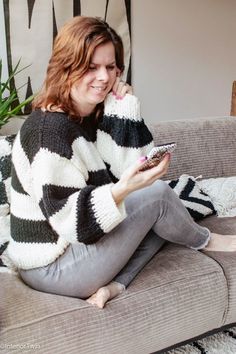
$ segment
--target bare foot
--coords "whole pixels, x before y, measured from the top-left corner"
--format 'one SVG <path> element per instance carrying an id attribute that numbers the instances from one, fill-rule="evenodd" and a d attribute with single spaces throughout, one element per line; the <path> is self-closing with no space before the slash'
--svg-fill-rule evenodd
<path id="1" fill-rule="evenodd" d="M 93 305 L 95 305 L 102 309 L 105 305 L 107 301 L 115 297 L 121 293 L 125 288 L 124 285 L 121 284 L 117 282 L 111 282 L 106 286 L 99 288 L 95 294 L 94 294 L 86 300 L 89 303 Z"/>
<path id="2" fill-rule="evenodd" d="M 208 251 L 212 251 L 231 252 L 235 252 L 236 250 L 236 235 L 224 235 L 213 233 L 211 233 L 211 237 L 209 242 L 207 246 L 203 249 L 205 250 Z"/>

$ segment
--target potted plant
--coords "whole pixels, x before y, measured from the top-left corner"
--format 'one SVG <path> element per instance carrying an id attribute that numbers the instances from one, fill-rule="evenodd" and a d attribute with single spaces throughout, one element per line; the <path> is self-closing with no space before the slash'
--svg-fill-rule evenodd
<path id="1" fill-rule="evenodd" d="M 8 122 L 11 117 L 18 116 L 22 115 L 22 108 L 31 102 L 34 96 L 32 95 L 25 100 L 19 104 L 18 97 L 18 93 L 19 89 L 16 89 L 13 84 L 14 77 L 27 67 L 19 70 L 20 59 L 14 68 L 5 82 L 2 82 L 2 59 L 0 59 L 0 129 Z"/>

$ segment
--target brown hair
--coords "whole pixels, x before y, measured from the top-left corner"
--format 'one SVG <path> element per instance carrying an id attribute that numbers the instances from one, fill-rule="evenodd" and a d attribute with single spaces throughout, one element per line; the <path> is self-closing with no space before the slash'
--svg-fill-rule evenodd
<path id="1" fill-rule="evenodd" d="M 82 78 L 84 74 L 88 71 L 92 57 L 97 46 L 110 42 L 114 43 L 116 64 L 121 73 L 124 69 L 124 51 L 122 41 L 119 35 L 104 21 L 98 18 L 81 16 L 77 16 L 65 24 L 60 30 L 55 39 L 52 53 L 47 70 L 46 78 L 42 89 L 33 102 L 33 109 L 40 108 L 45 108 L 51 111 L 60 109 L 69 114 L 69 116 L 79 118 L 78 114 L 73 106 L 70 94 L 72 85 L 77 81 Z M 98 110 L 101 110 L 101 105 L 98 105 Z"/>

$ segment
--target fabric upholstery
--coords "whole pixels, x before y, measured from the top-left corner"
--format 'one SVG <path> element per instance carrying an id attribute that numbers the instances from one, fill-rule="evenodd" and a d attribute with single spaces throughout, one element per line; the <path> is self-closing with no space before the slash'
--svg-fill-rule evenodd
<path id="1" fill-rule="evenodd" d="M 19 345 L 11 352 L 22 353 L 19 344 L 35 345 L 36 350 L 29 349 L 23 352 L 49 354 L 53 353 L 88 354 L 134 354 L 152 353 L 206 332 L 234 322 L 236 318 L 236 260 L 235 253 L 211 252 L 200 252 L 167 243 L 162 249 L 140 273 L 123 294 L 109 302 L 104 310 L 100 310 L 79 299 L 41 293 L 29 288 L 15 274 L 0 274 L 0 323 L 1 331 L 0 335 L 1 353 L 6 354 L 11 353 L 6 344 Z M 198 120 L 163 122 L 158 123 L 153 127 L 156 145 L 174 140 L 179 144 L 173 155 L 170 171 L 166 179 L 174 179 L 185 173 L 196 177 L 201 174 L 206 178 L 236 175 L 235 136 L 236 122 L 235 118 L 207 118 Z M 236 234 L 236 218 L 220 218 L 210 216 L 199 223 L 212 231 L 227 234 Z"/>
<path id="2" fill-rule="evenodd" d="M 179 246 L 167 244 L 160 253 L 156 255 L 124 293 L 120 296 L 109 302 L 104 310 L 100 310 L 79 299 L 41 293 L 31 289 L 25 285 L 16 276 L 1 274 L 0 302 L 1 320 L 1 343 L 28 343 L 32 345 L 38 345 L 37 353 L 52 353 L 52 348 L 54 353 L 86 354 L 90 353 L 97 354 L 102 353 L 116 354 L 120 353 L 135 354 L 151 353 L 155 351 L 200 334 L 221 325 L 227 299 L 227 285 L 221 268 L 213 259 L 209 258 L 202 253 Z"/>
<path id="3" fill-rule="evenodd" d="M 233 117 L 225 117 L 215 118 L 206 118 L 170 121 L 162 121 L 150 126 L 156 144 L 163 144 L 170 141 L 177 141 L 177 148 L 173 153 L 171 163 L 168 174 L 164 178 L 168 180 L 177 178 L 184 173 L 195 177 L 202 175 L 204 179 L 214 177 L 226 177 L 236 175 L 235 133 L 236 129 L 236 119 Z"/>
<path id="4" fill-rule="evenodd" d="M 236 321 L 236 256 L 235 252 L 230 253 L 218 252 L 207 252 L 206 254 L 217 262 L 222 268 L 224 272 L 225 276 L 227 280 L 228 292 L 228 302 L 223 322 L 223 326 L 224 325 L 232 323 Z M 219 233 L 226 235 L 236 235 L 236 217 L 225 217 L 221 218 L 214 216 L 212 216 L 198 223 L 204 226 L 208 227 L 212 232 Z"/>

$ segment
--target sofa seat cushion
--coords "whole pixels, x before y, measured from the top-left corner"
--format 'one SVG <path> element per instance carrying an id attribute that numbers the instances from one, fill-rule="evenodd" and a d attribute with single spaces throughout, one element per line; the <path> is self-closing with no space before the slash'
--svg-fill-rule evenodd
<path id="1" fill-rule="evenodd" d="M 227 279 L 228 286 L 229 292 L 228 307 L 225 314 L 224 319 L 224 324 L 226 325 L 231 323 L 236 322 L 236 252 L 206 252 L 206 254 L 217 262 L 222 268 L 224 272 Z M 211 216 L 198 223 L 209 228 L 213 232 L 227 235 L 236 235 L 236 217 L 224 217 L 220 218 L 215 216 Z"/>
<path id="2" fill-rule="evenodd" d="M 30 289 L 17 276 L 10 274 L 0 274 L 1 286 L 0 290 L 1 334 L 1 343 L 19 344 L 23 342 L 33 346 L 37 346 L 37 353 L 50 353 L 52 348 L 55 353 L 104 353 L 114 354 L 121 353 L 137 354 L 151 353 L 221 326 L 228 298 L 227 285 L 222 268 L 213 259 L 208 257 L 204 253 L 167 243 L 163 248 L 140 273 L 123 294 L 109 302 L 104 310 L 100 310 L 79 299 L 47 294 Z"/>

